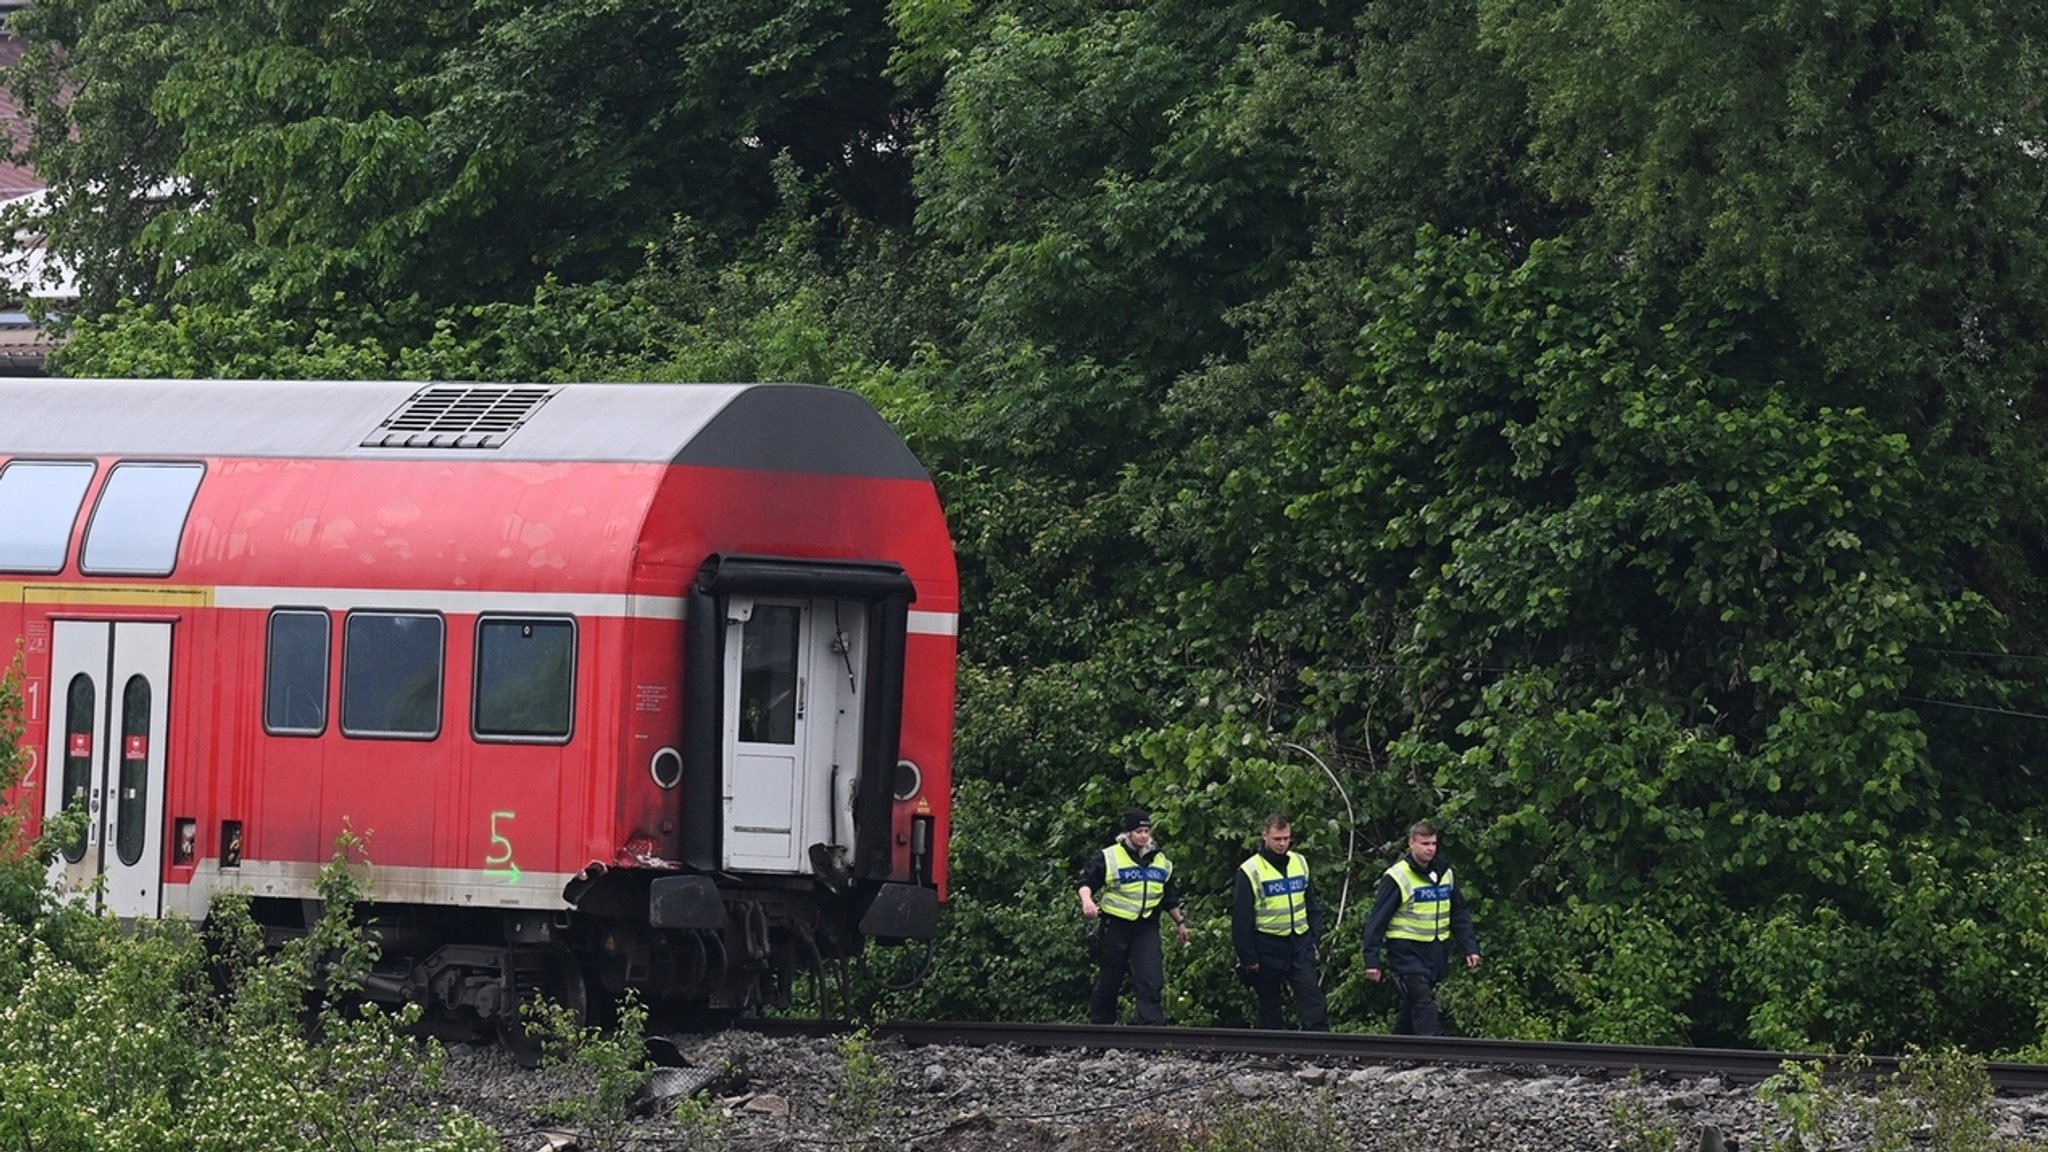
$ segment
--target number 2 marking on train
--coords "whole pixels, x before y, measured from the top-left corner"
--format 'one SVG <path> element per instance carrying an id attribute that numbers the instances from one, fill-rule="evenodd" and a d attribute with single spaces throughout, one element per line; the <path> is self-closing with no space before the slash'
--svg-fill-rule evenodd
<path id="1" fill-rule="evenodd" d="M 508 837 L 500 831 L 501 822 L 508 822 L 515 818 L 515 813 L 508 811 L 495 811 L 490 814 L 490 836 L 492 851 L 486 858 L 486 872 L 506 874 L 506 884 L 517 884 L 521 872 L 513 859 L 513 849 Z"/>

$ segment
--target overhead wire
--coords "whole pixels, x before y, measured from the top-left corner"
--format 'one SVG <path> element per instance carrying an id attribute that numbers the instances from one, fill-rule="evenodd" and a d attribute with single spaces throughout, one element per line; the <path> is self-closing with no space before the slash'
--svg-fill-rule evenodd
<path id="1" fill-rule="evenodd" d="M 1899 699 L 1910 702 L 2027 719 L 2048 720 L 2048 713 L 2044 713 L 1951 701 L 1947 701 L 1909 695 L 1901 695 Z"/>
<path id="2" fill-rule="evenodd" d="M 1341 889 L 1338 915 L 1329 935 L 1335 936 L 1342 926 L 1351 879 L 1351 865 L 1355 855 L 1357 824 L 1351 799 L 1337 776 L 1320 757 L 1306 747 L 1290 741 L 1279 741 L 1279 746 L 1298 751 L 1309 757 L 1324 772 L 1338 792 L 1346 808 L 1349 833 L 1344 868 L 1345 878 Z"/>
<path id="3" fill-rule="evenodd" d="M 1914 646 L 1910 650 L 1940 655 L 2041 662 L 2048 662 L 2048 654 L 2042 654 L 1999 652 L 1963 649 L 1950 649 Z"/>

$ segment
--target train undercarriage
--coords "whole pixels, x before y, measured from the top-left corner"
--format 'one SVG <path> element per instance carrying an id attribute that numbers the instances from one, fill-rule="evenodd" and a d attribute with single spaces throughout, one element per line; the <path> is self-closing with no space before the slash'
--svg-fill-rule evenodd
<path id="1" fill-rule="evenodd" d="M 538 996 L 567 1010 L 576 1022 L 607 1023 L 629 995 L 661 1027 L 690 1028 L 791 1007 L 826 1018 L 851 1011 L 848 966 L 870 944 L 927 943 L 936 932 L 936 893 L 915 885 L 889 884 L 836 893 L 808 879 L 723 885 L 708 875 L 660 875 L 618 870 L 571 890 L 574 907 L 556 911 L 469 909 L 427 905 L 363 904 L 357 922 L 377 947 L 377 959 L 360 983 L 363 996 L 380 1004 L 420 1006 L 437 1028 L 495 1033 L 521 1059 L 536 1059 L 539 1051 L 527 1038 L 522 1008 Z M 321 912 L 318 900 L 254 900 L 250 910 L 274 943 L 305 933 Z"/>

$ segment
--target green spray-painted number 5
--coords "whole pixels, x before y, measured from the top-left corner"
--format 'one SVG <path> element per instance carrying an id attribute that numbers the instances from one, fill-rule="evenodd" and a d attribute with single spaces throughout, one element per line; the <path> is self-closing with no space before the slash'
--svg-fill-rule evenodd
<path id="1" fill-rule="evenodd" d="M 492 850 L 485 860 L 487 872 L 506 874 L 506 884 L 517 884 L 521 872 L 513 859 L 513 849 L 508 837 L 501 830 L 501 825 L 514 819 L 515 813 L 508 811 L 495 811 L 490 814 L 490 838 Z"/>

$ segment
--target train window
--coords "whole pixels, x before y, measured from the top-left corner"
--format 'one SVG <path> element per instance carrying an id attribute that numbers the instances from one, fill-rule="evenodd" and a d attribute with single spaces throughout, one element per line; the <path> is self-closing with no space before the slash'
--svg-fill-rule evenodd
<path id="1" fill-rule="evenodd" d="M 473 724 L 478 739 L 519 740 L 563 740 L 570 734 L 573 699 L 575 632 L 573 622 L 561 619 L 484 617 L 478 620 Z"/>
<path id="2" fill-rule="evenodd" d="M 88 805 L 88 791 L 91 787 L 94 757 L 93 742 L 98 714 L 97 694 L 91 677 L 83 672 L 74 675 L 67 685 L 65 725 L 66 742 L 62 778 L 62 807 L 89 812 L 98 805 Z M 87 845 L 87 828 L 82 826 L 74 840 L 63 848 L 63 856 L 69 863 L 77 863 L 84 858 Z"/>
<path id="3" fill-rule="evenodd" d="M 150 727 L 151 691 L 146 677 L 136 674 L 128 680 L 123 691 L 118 793 L 114 802 L 116 851 L 123 865 L 133 866 L 141 861 L 147 833 L 148 737 Z"/>
<path id="4" fill-rule="evenodd" d="M 341 718 L 342 731 L 347 736 L 432 739 L 440 730 L 444 634 L 444 622 L 436 615 L 374 612 L 350 613 L 345 624 Z"/>
<path id="5" fill-rule="evenodd" d="M 789 745 L 795 743 L 799 683 L 798 662 L 801 609 L 795 606 L 757 604 L 743 629 L 739 707 L 739 739 L 743 742 Z"/>
<path id="6" fill-rule="evenodd" d="M 94 474 L 95 465 L 88 462 L 14 461 L 0 468 L 0 570 L 37 573 L 61 572 L 65 565 L 71 531 L 86 490 Z"/>
<path id="7" fill-rule="evenodd" d="M 267 652 L 264 723 L 266 731 L 277 734 L 316 735 L 325 730 L 329 665 L 330 620 L 326 612 L 306 610 L 278 610 L 270 616 Z"/>
<path id="8" fill-rule="evenodd" d="M 99 496 L 86 531 L 80 563 L 81 571 L 94 574 L 164 576 L 173 571 L 183 528 L 204 469 L 198 463 L 125 463 L 114 466 Z"/>

